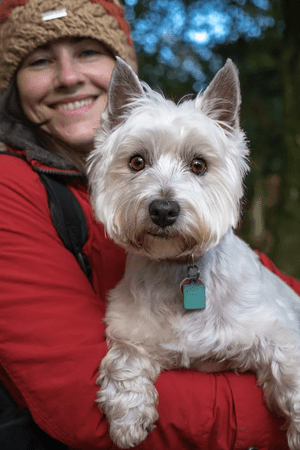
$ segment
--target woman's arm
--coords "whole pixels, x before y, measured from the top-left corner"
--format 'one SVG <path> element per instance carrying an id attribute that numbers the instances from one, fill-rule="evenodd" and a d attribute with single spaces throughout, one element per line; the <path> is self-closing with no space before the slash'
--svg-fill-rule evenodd
<path id="1" fill-rule="evenodd" d="M 74 257 L 63 245 L 52 224 L 46 192 L 35 172 L 24 162 L 15 157 L 1 156 L 0 173 L 0 257 L 1 261 L 0 318 L 0 361 L 11 387 L 15 384 L 38 425 L 54 437 L 71 446 L 94 448 L 109 448 L 110 443 L 106 422 L 95 403 L 96 393 L 95 379 L 99 364 L 106 351 L 103 318 L 104 302 L 93 290 Z"/>

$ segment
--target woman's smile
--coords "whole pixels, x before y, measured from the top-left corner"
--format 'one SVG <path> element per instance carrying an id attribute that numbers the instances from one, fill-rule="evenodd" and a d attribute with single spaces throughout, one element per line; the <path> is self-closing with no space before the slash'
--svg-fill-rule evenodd
<path id="1" fill-rule="evenodd" d="M 52 108 L 59 111 L 64 111 L 64 112 L 68 111 L 81 110 L 85 107 L 91 105 L 95 102 L 95 97 L 89 97 L 89 98 L 81 100 L 77 100 L 69 101 L 67 100 L 56 103 L 50 106 Z"/>

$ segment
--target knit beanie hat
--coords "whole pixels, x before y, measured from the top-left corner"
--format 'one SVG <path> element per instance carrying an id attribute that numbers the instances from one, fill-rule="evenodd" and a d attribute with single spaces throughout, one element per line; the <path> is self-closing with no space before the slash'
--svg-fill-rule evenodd
<path id="1" fill-rule="evenodd" d="M 96 39 L 104 43 L 114 56 L 119 56 L 127 62 L 137 72 L 136 57 L 130 35 L 130 30 L 123 9 L 117 0 L 1 0 L 0 5 L 0 94 L 8 87 L 20 64 L 27 55 L 38 47 L 58 38 L 67 37 L 87 37 Z"/>

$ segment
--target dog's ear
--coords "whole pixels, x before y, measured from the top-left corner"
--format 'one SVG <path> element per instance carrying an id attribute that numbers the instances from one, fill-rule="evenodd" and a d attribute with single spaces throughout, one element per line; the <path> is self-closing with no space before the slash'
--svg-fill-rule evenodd
<path id="1" fill-rule="evenodd" d="M 227 59 L 226 64 L 217 73 L 207 88 L 204 93 L 199 93 L 195 101 L 195 106 L 199 108 L 214 120 L 218 121 L 220 125 L 226 129 L 237 130 L 239 127 L 239 111 L 241 102 L 240 83 L 239 84 L 238 69 L 231 59 Z"/>
<path id="2" fill-rule="evenodd" d="M 144 95 L 144 92 L 137 76 L 128 64 L 120 58 L 116 56 L 116 64 L 111 77 L 108 93 L 107 105 L 105 113 L 103 114 L 103 118 L 110 129 L 111 129 L 120 124 L 125 119 L 127 106 L 130 109 L 130 103 L 132 100 Z"/>

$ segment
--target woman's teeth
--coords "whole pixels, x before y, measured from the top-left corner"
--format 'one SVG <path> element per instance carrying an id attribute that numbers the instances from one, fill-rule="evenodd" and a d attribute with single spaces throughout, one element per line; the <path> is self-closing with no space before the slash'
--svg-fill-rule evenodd
<path id="1" fill-rule="evenodd" d="M 78 109 L 86 106 L 92 103 L 93 102 L 93 98 L 92 98 L 81 101 L 77 101 L 72 103 L 72 102 L 64 104 L 60 104 L 56 106 L 57 111 L 58 110 L 67 111 Z"/>

